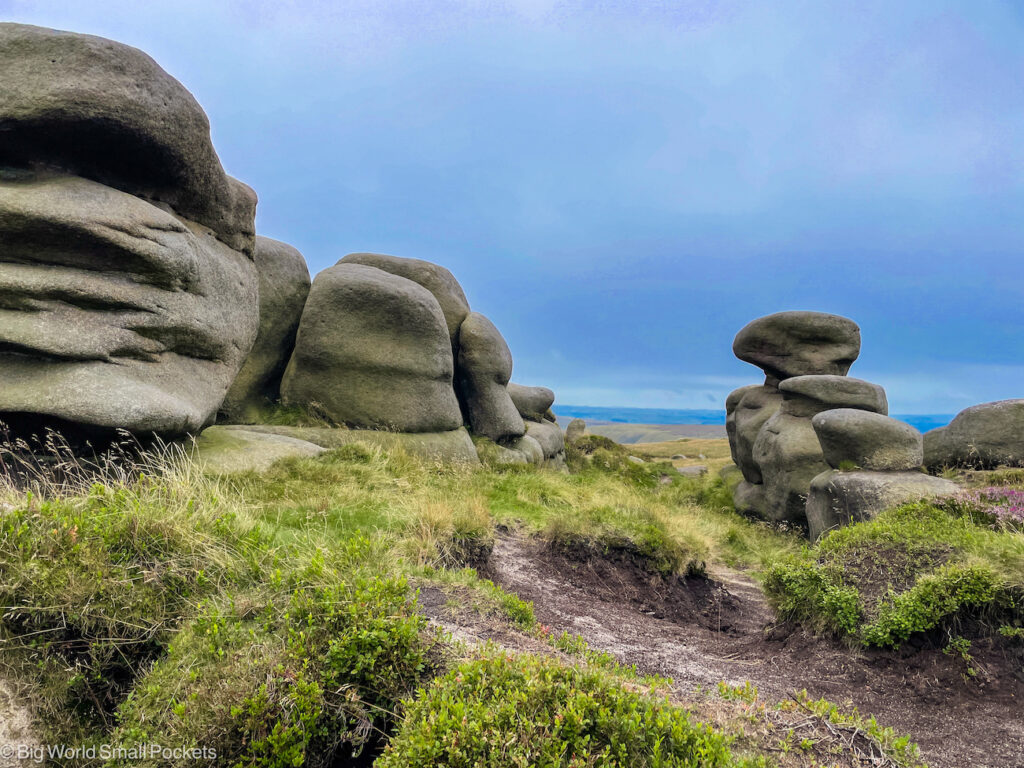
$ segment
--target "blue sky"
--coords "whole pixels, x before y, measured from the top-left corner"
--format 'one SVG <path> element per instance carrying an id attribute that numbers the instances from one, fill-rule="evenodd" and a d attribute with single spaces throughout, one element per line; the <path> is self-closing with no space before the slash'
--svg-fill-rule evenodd
<path id="1" fill-rule="evenodd" d="M 758 370 L 731 357 L 734 332 L 756 316 L 786 309 L 832 311 L 861 324 L 864 348 L 851 373 L 886 386 L 893 413 L 954 412 L 973 403 L 1024 395 L 1024 5 L 1011 2 L 619 2 L 552 1 L 340 2 L 187 0 L 183 2 L 0 0 L 0 18 L 102 35 L 139 46 L 192 90 L 211 118 L 214 141 L 226 168 L 259 192 L 258 229 L 302 249 L 314 273 L 352 251 L 370 250 L 437 261 L 456 273 L 476 310 L 494 319 L 514 351 L 517 381 L 550 385 L 563 403 L 678 408 L 718 408 L 731 388 L 758 380 Z"/>

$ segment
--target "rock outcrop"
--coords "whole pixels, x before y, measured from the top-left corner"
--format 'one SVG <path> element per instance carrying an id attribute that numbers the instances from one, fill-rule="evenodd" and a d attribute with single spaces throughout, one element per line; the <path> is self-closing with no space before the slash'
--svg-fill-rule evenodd
<path id="1" fill-rule="evenodd" d="M 211 142 L 207 118 L 188 91 L 140 50 L 101 38 L 15 24 L 0 24 L 0 240 L 4 248 L 0 277 L 0 419 L 28 432 L 54 423 L 63 428 L 108 432 L 117 429 L 174 436 L 209 425 L 254 342 L 258 323 L 257 274 L 253 261 L 255 193 L 224 173 Z"/>
<path id="2" fill-rule="evenodd" d="M 282 400 L 287 404 L 317 409 L 334 421 L 351 427 L 385 429 L 403 432 L 437 432 L 458 429 L 463 421 L 453 387 L 454 368 L 449 334 L 442 309 L 432 293 L 417 283 L 374 267 L 342 262 L 319 273 L 314 280 L 301 319 L 294 352 L 281 384 Z"/>
<path id="3" fill-rule="evenodd" d="M 983 469 L 990 469 L 1000 465 L 1024 466 L 1024 399 L 1014 399 L 975 405 L 959 413 L 948 426 L 929 431 L 924 437 L 924 462 L 930 471 L 938 471 L 944 468 L 963 467 Z"/>
<path id="4" fill-rule="evenodd" d="M 259 276 L 259 329 L 254 345 L 221 406 L 218 421 L 243 424 L 257 422 L 267 406 L 280 398 L 281 378 L 294 349 L 296 334 L 310 288 L 310 276 L 306 263 L 300 252 L 285 243 L 263 237 L 256 237 L 255 262 Z"/>
<path id="5" fill-rule="evenodd" d="M 509 393 L 508 386 L 513 366 L 511 353 L 503 337 L 490 320 L 478 313 L 471 313 L 462 323 L 459 334 L 458 349 L 457 383 L 472 432 L 499 442 L 520 437 L 526 433 L 525 423 Z"/>

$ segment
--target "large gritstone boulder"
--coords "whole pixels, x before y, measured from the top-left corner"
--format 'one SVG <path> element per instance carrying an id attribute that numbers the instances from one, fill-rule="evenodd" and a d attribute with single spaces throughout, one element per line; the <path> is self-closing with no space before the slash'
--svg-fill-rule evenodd
<path id="1" fill-rule="evenodd" d="M 454 430 L 463 424 L 453 385 L 453 364 L 450 339 L 442 310 L 434 295 L 417 283 L 373 267 L 356 264 L 339 264 L 316 275 L 301 319 L 294 352 L 281 384 L 282 400 L 287 404 L 314 408 L 336 422 L 348 426 L 410 432 L 434 432 Z"/>
<path id="2" fill-rule="evenodd" d="M 510 382 L 507 388 L 510 396 L 522 418 L 537 421 L 543 421 L 554 403 L 555 395 L 553 391 L 545 387 L 532 387 Z"/>
<path id="3" fill-rule="evenodd" d="M 448 269 L 426 261 L 372 253 L 354 253 L 346 256 L 338 263 L 360 264 L 377 268 L 389 273 L 405 278 L 419 284 L 432 293 L 437 300 L 444 315 L 450 338 L 455 343 L 457 339 L 459 328 L 470 311 L 468 301 L 460 285 Z"/>
<path id="4" fill-rule="evenodd" d="M 898 472 L 844 471 L 828 470 L 814 477 L 810 485 L 806 511 L 810 539 L 815 540 L 827 531 L 853 523 L 871 519 L 884 510 L 915 501 L 951 495 L 957 492 L 958 486 L 950 481 L 911 471 Z"/>
<path id="5" fill-rule="evenodd" d="M 472 432 L 496 441 L 518 438 L 526 433 L 524 422 L 507 389 L 512 370 L 511 353 L 504 339 L 490 320 L 478 313 L 470 313 L 462 323 L 458 343 L 457 383 Z"/>
<path id="6" fill-rule="evenodd" d="M 812 417 L 812 425 L 818 437 L 826 462 L 834 469 L 850 468 L 855 467 L 863 470 L 886 471 L 904 471 L 920 469 L 923 459 L 923 442 L 921 433 L 909 424 L 877 413 L 856 409 L 842 408 L 822 412 Z"/>
<path id="7" fill-rule="evenodd" d="M 242 424 L 256 422 L 267 405 L 279 399 L 281 378 L 294 349 L 295 338 L 310 287 L 310 276 L 305 260 L 296 249 L 284 243 L 264 237 L 256 237 L 255 261 L 259 276 L 260 325 L 256 340 L 250 353 L 221 406 L 218 420 Z"/>
<path id="8" fill-rule="evenodd" d="M 109 434 L 116 429 L 171 436 L 197 430 L 210 423 L 255 340 L 258 320 L 257 275 L 253 260 L 255 194 L 225 174 L 211 144 L 207 119 L 191 95 L 141 51 L 105 39 L 13 24 L 0 24 L 0 283 L 0 419 L 20 431 L 40 431 L 44 426 Z"/>
<path id="9" fill-rule="evenodd" d="M 860 353 L 860 329 L 853 321 L 836 315 L 802 311 L 789 311 L 766 316 L 753 321 L 739 331 L 734 341 L 733 352 L 739 359 L 762 368 L 769 379 L 782 380 L 796 376 L 830 374 L 845 375 Z"/>
<path id="10" fill-rule="evenodd" d="M 556 469 L 563 469 L 565 465 L 565 446 L 564 435 L 557 424 L 549 422 L 526 421 L 527 436 L 536 440 L 541 447 L 544 459 L 543 466 Z"/>
<path id="11" fill-rule="evenodd" d="M 1024 466 L 1024 399 L 1013 399 L 982 404 L 970 407 L 958 414 L 948 426 L 929 431 L 924 436 L 924 461 L 929 470 L 936 471 L 946 467 L 964 467 L 988 469 L 1001 465 Z"/>
<path id="12" fill-rule="evenodd" d="M 885 413 L 887 406 L 884 390 L 875 384 L 843 376 L 814 376 L 808 375 L 789 379 L 780 383 L 783 400 L 781 407 L 765 424 L 759 433 L 753 447 L 753 457 L 764 477 L 764 506 L 767 518 L 775 521 L 801 524 L 805 523 L 805 505 L 811 479 L 829 469 L 811 421 L 816 414 L 834 408 L 855 408 Z"/>

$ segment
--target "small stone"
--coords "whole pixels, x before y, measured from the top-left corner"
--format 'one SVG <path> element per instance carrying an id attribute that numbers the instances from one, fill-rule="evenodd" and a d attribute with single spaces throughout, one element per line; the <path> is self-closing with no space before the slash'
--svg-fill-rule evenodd
<path id="1" fill-rule="evenodd" d="M 708 474 L 708 467 L 704 465 L 692 465 L 689 466 L 677 468 L 678 474 L 688 477 L 699 477 Z"/>
<path id="2" fill-rule="evenodd" d="M 642 464 L 647 463 L 642 458 L 635 456 L 631 455 L 627 457 L 629 461 L 636 464 Z"/>

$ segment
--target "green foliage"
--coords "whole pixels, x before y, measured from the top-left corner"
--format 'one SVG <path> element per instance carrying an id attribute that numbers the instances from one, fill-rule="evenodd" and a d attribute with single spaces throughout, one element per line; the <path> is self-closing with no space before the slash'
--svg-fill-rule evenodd
<path id="1" fill-rule="evenodd" d="M 478 660 L 463 663 L 420 692 L 378 764 L 383 768 L 397 768 L 442 765 L 452 768 L 494 768 L 574 766 L 691 767 L 709 768 L 734 764 L 724 738 L 692 720 L 686 712 L 649 691 L 629 690 L 600 669 L 566 666 L 552 659 L 526 656 L 518 657 L 491 651 Z"/>
<path id="2" fill-rule="evenodd" d="M 816 545 L 770 567 L 765 574 L 765 589 L 780 616 L 818 630 L 845 636 L 869 646 L 897 648 L 911 637 L 972 620 L 992 629 L 1000 623 L 1024 620 L 1024 583 L 1020 578 L 1024 564 L 1024 540 L 1019 533 L 996 532 L 959 506 L 919 503 L 884 512 L 875 519 L 831 532 Z"/>

